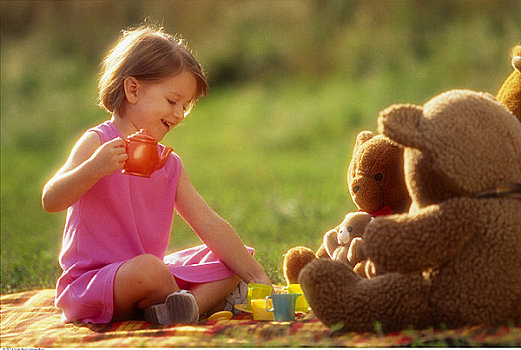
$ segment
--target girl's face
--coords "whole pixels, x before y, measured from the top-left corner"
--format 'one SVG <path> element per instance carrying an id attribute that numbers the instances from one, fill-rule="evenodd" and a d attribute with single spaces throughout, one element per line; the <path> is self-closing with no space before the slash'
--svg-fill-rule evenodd
<path id="1" fill-rule="evenodd" d="M 195 78 L 191 72 L 187 71 L 183 71 L 180 73 L 169 76 L 157 82 L 152 82 L 136 81 L 135 99 L 129 104 L 125 118 L 130 122 L 136 130 L 143 129 L 148 129 L 153 137 L 160 142 L 166 134 L 183 120 L 185 116 L 185 112 L 196 94 L 197 88 L 197 83 Z"/>

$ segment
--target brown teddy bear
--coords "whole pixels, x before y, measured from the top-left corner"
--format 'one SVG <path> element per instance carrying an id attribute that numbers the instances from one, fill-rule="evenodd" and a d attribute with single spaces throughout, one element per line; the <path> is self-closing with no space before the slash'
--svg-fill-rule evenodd
<path id="1" fill-rule="evenodd" d="M 500 325 L 512 321 L 521 323 L 521 125 L 516 117 L 490 95 L 466 90 L 452 90 L 436 96 L 423 106 L 407 105 L 394 105 L 381 112 L 378 119 L 379 131 L 404 147 L 405 176 L 412 203 L 409 213 L 376 218 L 367 225 L 363 238 L 366 255 L 377 265 L 383 267 L 386 273 L 370 279 L 361 279 L 341 262 L 321 259 L 310 263 L 302 270 L 299 279 L 306 298 L 316 316 L 327 326 L 353 331 L 371 331 L 378 322 L 384 331 L 400 330 L 410 326 L 419 327 L 444 325 L 451 328 L 466 325 Z"/>
<path id="2" fill-rule="evenodd" d="M 512 113 L 521 121 L 521 45 L 517 45 L 513 50 L 513 57 L 511 62 L 514 70 L 504 82 L 499 91 L 496 97 L 498 101 L 499 101 L 509 108 Z"/>
<path id="3" fill-rule="evenodd" d="M 347 174 L 348 187 L 352 198 L 359 209 L 368 213 L 375 217 L 389 214 L 406 212 L 409 208 L 411 200 L 405 185 L 403 165 L 403 148 L 383 135 L 374 136 L 370 131 L 363 131 L 358 134 L 352 157 Z"/>
<path id="4" fill-rule="evenodd" d="M 387 215 L 393 213 L 402 213 L 408 210 L 411 200 L 405 185 L 403 166 L 403 148 L 382 135 L 374 136 L 369 130 L 358 133 L 352 157 L 347 173 L 347 183 L 353 200 L 360 210 L 375 216 Z M 299 273 L 305 265 L 318 258 L 330 258 L 334 255 L 341 260 L 347 261 L 347 253 L 351 240 L 336 245 L 333 249 L 330 245 L 329 253 L 323 243 L 316 254 L 309 248 L 300 246 L 289 249 L 284 257 L 283 266 L 283 272 L 287 283 L 297 283 Z M 337 235 L 343 225 L 342 224 L 324 234 L 324 242 L 334 242 Z M 358 272 L 365 271 L 365 264 L 357 268 Z M 363 228 L 357 223 L 357 230 L 362 232 Z M 353 256 L 361 256 L 352 249 Z M 336 248 L 340 248 L 338 252 L 332 255 Z"/>

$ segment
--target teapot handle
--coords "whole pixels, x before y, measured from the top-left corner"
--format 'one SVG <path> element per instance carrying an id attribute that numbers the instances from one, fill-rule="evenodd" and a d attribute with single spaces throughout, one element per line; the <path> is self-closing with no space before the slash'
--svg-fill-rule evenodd
<path id="1" fill-rule="evenodd" d="M 156 170 L 158 170 L 162 168 L 166 163 L 170 154 L 173 150 L 171 147 L 165 147 L 162 153 L 159 161 L 157 165 Z"/>

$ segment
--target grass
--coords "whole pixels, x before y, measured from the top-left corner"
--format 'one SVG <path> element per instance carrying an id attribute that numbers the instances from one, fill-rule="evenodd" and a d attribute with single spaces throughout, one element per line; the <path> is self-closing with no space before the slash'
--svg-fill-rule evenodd
<path id="1" fill-rule="evenodd" d="M 486 1 L 470 6 L 472 17 L 460 9 L 460 17 L 447 17 L 442 10 L 447 6 L 457 10 L 456 2 L 433 3 L 428 16 L 421 17 L 424 2 L 414 2 L 414 7 L 397 2 L 376 26 L 372 6 L 380 6 L 378 2 L 349 3 L 358 10 L 344 19 L 334 7 L 343 2 L 330 2 L 338 24 L 332 32 L 315 14 L 311 1 L 296 14 L 306 26 L 293 26 L 281 34 L 280 43 L 261 33 L 234 30 L 233 23 L 244 24 L 241 7 L 225 9 L 230 22 L 224 34 L 241 33 L 241 44 L 250 43 L 248 33 L 260 41 L 257 51 L 243 47 L 248 55 L 226 52 L 226 57 L 241 59 L 242 71 L 249 79 L 215 86 L 209 96 L 200 101 L 190 116 L 163 141 L 180 155 L 194 185 L 210 205 L 234 226 L 245 243 L 256 248 L 256 256 L 275 283 L 282 283 L 282 256 L 291 246 L 302 245 L 317 248 L 325 231 L 339 222 L 347 211 L 355 210 L 345 186 L 345 173 L 357 132 L 366 129 L 374 130 L 377 112 L 393 103 L 401 102 L 422 104 L 430 97 L 450 88 L 469 88 L 494 93 L 511 69 L 508 63 L 508 51 L 519 39 L 519 23 L 514 14 L 520 5 L 516 2 L 501 2 L 496 16 L 477 16 L 481 13 L 492 13 Z M 95 106 L 97 53 L 105 50 L 108 39 L 98 44 L 98 36 L 78 40 L 82 45 L 70 45 L 85 31 L 56 29 L 51 12 L 69 5 L 44 6 L 34 14 L 42 13 L 40 26 L 25 26 L 2 37 L 1 94 L 1 292 L 5 293 L 36 288 L 53 288 L 61 270 L 57 264 L 65 213 L 51 214 L 42 211 L 40 200 L 42 186 L 65 160 L 71 147 L 84 130 L 105 120 L 109 116 Z M 200 240 L 177 215 L 168 252 L 199 244 Z M 211 58 L 224 54 L 211 42 L 199 50 Z M 286 21 L 284 15 L 273 24 L 268 17 L 260 25 L 273 25 L 269 32 Z M 100 22 L 93 13 L 84 15 L 100 28 L 111 21 Z M 305 38 L 310 32 L 316 42 L 295 40 L 302 28 Z M 258 13 L 255 2 L 247 2 L 251 16 Z M 270 50 L 280 50 L 281 56 L 269 61 Z M 265 63 L 262 74 L 254 68 L 258 60 Z M 209 59 L 211 77 L 218 67 Z M 82 1 L 71 4 L 82 14 Z M 193 32 L 205 38 L 202 27 Z M 15 28 L 19 21 L 6 21 Z"/>
<path id="2" fill-rule="evenodd" d="M 344 172 L 357 128 L 349 120 L 338 115 L 331 125 L 321 117 L 322 112 L 327 113 L 328 106 L 312 106 L 310 102 L 294 109 L 288 109 L 283 101 L 305 99 L 305 88 L 295 90 L 288 84 L 271 91 L 261 86 L 248 86 L 241 89 L 227 88 L 214 92 L 213 96 L 201 101 L 189 118 L 164 140 L 165 144 L 172 145 L 182 159 L 195 186 L 211 206 L 235 227 L 245 243 L 257 249 L 257 258 L 266 268 L 275 283 L 282 283 L 280 267 L 282 255 L 289 247 L 300 244 L 317 247 L 323 231 L 338 221 L 346 210 L 353 209 L 345 189 Z M 57 118 L 49 112 L 48 120 L 41 123 L 36 130 L 24 130 L 23 122 L 13 128 L 13 132 L 6 134 L 2 148 L 2 276 L 4 292 L 37 287 L 52 287 L 59 272 L 57 262 L 64 214 L 48 214 L 41 209 L 39 201 L 41 188 L 46 180 L 65 159 L 67 151 L 88 123 L 70 127 L 70 120 Z M 175 216 L 170 251 L 198 244 L 199 240 L 179 216 Z M 105 115 L 91 106 L 85 106 L 100 120 L 92 120 L 90 124 L 102 121 Z M 310 136 L 318 132 L 328 136 L 323 138 Z M 337 151 L 331 151 L 331 145 L 336 145 Z M 77 129 L 68 135 L 69 128 Z"/>
<path id="3" fill-rule="evenodd" d="M 282 283 L 281 263 L 284 252 L 292 246 L 301 245 L 317 248 L 325 231 L 339 222 L 347 211 L 356 210 L 345 187 L 345 173 L 356 135 L 362 129 L 375 129 L 375 117 L 379 109 L 386 106 L 396 83 L 402 84 L 406 89 L 413 76 L 391 79 L 383 76 L 380 81 L 350 82 L 332 78 L 319 82 L 309 80 L 272 82 L 217 89 L 199 103 L 189 117 L 163 141 L 179 154 L 195 186 L 210 205 L 233 225 L 245 243 L 256 248 L 256 256 L 275 283 Z M 65 213 L 53 214 L 45 213 L 39 204 L 42 185 L 62 163 L 75 140 L 88 127 L 104 120 L 108 116 L 81 96 L 96 96 L 93 84 L 86 80 L 79 82 L 76 89 L 60 91 L 60 100 L 51 94 L 37 97 L 38 103 L 16 111 L 18 107 L 7 103 L 4 110 L 9 118 L 3 121 L 2 146 L 2 293 L 40 287 L 52 288 L 60 272 L 57 262 Z M 169 252 L 201 243 L 180 217 L 176 215 Z M 412 96 L 415 101 L 425 100 L 427 96 Z M 32 97 L 23 97 L 23 103 L 29 103 Z"/>

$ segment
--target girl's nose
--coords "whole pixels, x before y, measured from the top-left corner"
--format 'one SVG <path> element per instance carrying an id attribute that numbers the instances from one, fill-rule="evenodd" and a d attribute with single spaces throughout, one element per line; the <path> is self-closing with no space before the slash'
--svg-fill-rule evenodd
<path id="1" fill-rule="evenodd" d="M 174 117 L 180 119 L 184 118 L 184 108 L 182 106 L 177 105 L 174 109 Z"/>

